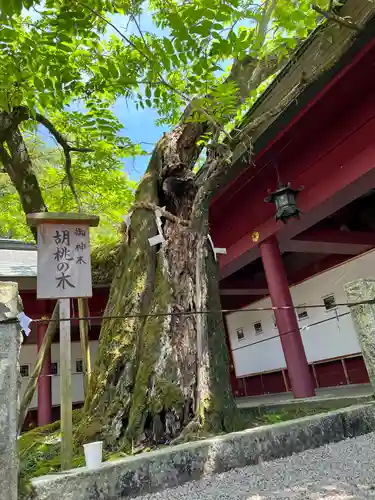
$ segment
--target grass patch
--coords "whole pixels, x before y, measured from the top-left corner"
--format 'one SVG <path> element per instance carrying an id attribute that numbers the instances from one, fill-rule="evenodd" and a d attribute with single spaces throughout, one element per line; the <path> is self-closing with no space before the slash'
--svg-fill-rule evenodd
<path id="1" fill-rule="evenodd" d="M 347 402 L 349 403 L 337 406 L 337 405 L 330 407 L 326 405 L 322 406 L 294 405 L 287 408 L 275 408 L 275 410 L 270 409 L 270 407 L 242 408 L 240 410 L 242 418 L 245 423 L 246 428 L 253 428 L 265 425 L 270 425 L 300 418 L 317 414 L 327 413 L 327 412 L 341 408 L 352 406 L 353 402 Z"/>
<path id="2" fill-rule="evenodd" d="M 19 486 L 19 498 L 20 500 L 33 498 L 31 479 L 36 477 L 61 472 L 60 448 L 61 444 L 60 421 L 42 427 L 38 427 L 21 435 L 18 440 L 18 447 L 20 463 Z M 83 448 L 82 446 L 74 446 L 73 464 L 73 468 L 84 467 L 85 463 Z M 121 452 L 112 453 L 103 453 L 105 461 L 112 461 L 127 456 Z M 78 409 L 73 411 L 73 427 L 80 422 L 82 410 Z"/>

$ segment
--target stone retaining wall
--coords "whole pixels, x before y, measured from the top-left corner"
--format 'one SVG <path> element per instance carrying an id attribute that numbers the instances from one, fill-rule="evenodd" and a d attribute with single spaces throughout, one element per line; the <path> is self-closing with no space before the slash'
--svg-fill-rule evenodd
<path id="1" fill-rule="evenodd" d="M 18 409 L 18 397 L 21 380 L 19 373 L 19 356 L 22 336 L 17 318 L 18 314 L 21 310 L 21 304 L 18 294 L 18 287 L 16 283 L 0 281 L 0 500 L 18 500 L 18 467 L 17 444 Z"/>
<path id="2" fill-rule="evenodd" d="M 375 408 L 373 404 L 354 406 L 324 414 L 316 415 L 278 424 L 248 430 L 191 443 L 184 444 L 103 464 L 99 470 L 78 469 L 65 473 L 46 476 L 33 480 L 37 500 L 117 500 L 134 497 L 141 494 L 179 485 L 191 480 L 198 479 L 204 475 L 210 475 L 238 467 L 242 467 L 287 456 L 308 449 L 375 431 Z"/>

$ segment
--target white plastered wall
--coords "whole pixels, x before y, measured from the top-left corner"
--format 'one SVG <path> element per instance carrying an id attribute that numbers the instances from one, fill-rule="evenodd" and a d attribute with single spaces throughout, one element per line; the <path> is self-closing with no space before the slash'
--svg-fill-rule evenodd
<path id="1" fill-rule="evenodd" d="M 243 311 L 227 315 L 227 323 L 234 364 L 237 378 L 243 376 L 286 368 L 285 360 L 272 311 Z M 308 317 L 299 321 L 303 341 L 307 358 L 309 363 L 327 359 L 355 354 L 361 352 L 350 314 L 340 317 L 336 317 L 349 311 L 349 307 L 341 306 L 327 312 L 324 307 L 316 308 L 307 308 Z M 333 294 L 337 303 L 347 302 L 343 286 L 348 282 L 360 278 L 375 278 L 375 249 L 361 256 L 313 277 L 291 288 L 292 297 L 295 306 L 311 305 L 318 304 L 323 305 L 323 298 Z M 269 297 L 252 304 L 249 308 L 271 307 L 271 302 Z M 254 324 L 260 321 L 262 326 L 262 333 L 255 334 Z M 239 340 L 237 334 L 237 329 L 243 329 L 244 338 Z M 308 326 L 321 321 L 319 325 Z"/>
<path id="2" fill-rule="evenodd" d="M 72 399 L 73 403 L 81 402 L 84 400 L 83 385 L 83 373 L 76 373 L 76 360 L 82 359 L 80 344 L 79 342 L 73 342 L 71 346 L 72 372 Z M 37 353 L 37 346 L 34 344 L 26 345 L 28 344 L 22 346 L 20 356 L 20 365 L 29 364 L 29 374 L 31 374 L 35 364 Z M 52 403 L 54 406 L 60 404 L 60 379 L 59 375 L 52 375 Z M 59 344 L 54 343 L 51 348 L 51 362 L 58 362 L 58 371 L 59 369 Z M 98 345 L 98 341 L 90 341 L 90 349 L 92 364 L 95 360 Z M 28 378 L 26 377 L 22 379 L 21 393 L 20 396 L 22 400 L 24 391 L 28 382 Z M 37 408 L 37 390 L 31 404 L 29 409 Z"/>

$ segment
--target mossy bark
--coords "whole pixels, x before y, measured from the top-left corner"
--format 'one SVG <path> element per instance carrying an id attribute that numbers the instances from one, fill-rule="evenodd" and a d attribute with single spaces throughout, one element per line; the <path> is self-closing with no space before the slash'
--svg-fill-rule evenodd
<path id="1" fill-rule="evenodd" d="M 109 316 L 124 316 L 139 313 L 152 315 L 105 320 L 102 326 L 98 355 L 85 404 L 83 420 L 77 435 L 80 441 L 101 437 L 111 449 L 137 449 L 154 444 L 168 443 L 187 437 L 192 433 L 220 432 L 233 430 L 236 424 L 236 411 L 229 384 L 229 366 L 223 321 L 220 313 L 194 314 L 199 311 L 220 309 L 217 275 L 217 265 L 207 239 L 208 223 L 208 207 L 201 207 L 200 215 L 189 226 L 163 219 L 164 245 L 151 247 L 148 239 L 156 234 L 155 216 L 153 210 L 137 208 L 132 215 L 130 229 L 125 232 L 105 314 Z M 163 207 L 181 220 L 189 220 L 197 191 L 194 179 L 186 162 L 180 161 L 182 131 L 178 130 L 163 138 L 158 145 L 136 194 L 136 205 Z"/>
<path id="2" fill-rule="evenodd" d="M 345 289 L 348 300 L 351 303 L 369 301 L 369 303 L 364 303 L 350 307 L 351 316 L 355 327 L 362 353 L 373 390 L 375 390 L 375 305 L 373 302 L 375 295 L 375 280 L 370 278 L 360 279 L 350 282 L 345 285 Z"/>

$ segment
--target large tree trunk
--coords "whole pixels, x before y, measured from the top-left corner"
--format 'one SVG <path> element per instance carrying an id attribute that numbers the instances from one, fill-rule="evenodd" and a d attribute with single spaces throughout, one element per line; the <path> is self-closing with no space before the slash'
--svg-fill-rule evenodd
<path id="1" fill-rule="evenodd" d="M 130 229 L 124 237 L 105 315 L 111 316 L 142 315 L 105 320 L 102 326 L 98 356 L 85 405 L 85 418 L 79 431 L 83 439 L 90 439 L 99 434 L 111 448 L 132 449 L 155 443 L 168 443 L 182 436 L 232 430 L 236 424 L 236 411 L 229 383 L 229 363 L 223 322 L 221 313 L 199 314 L 194 312 L 220 309 L 217 276 L 217 267 L 212 250 L 208 245 L 208 209 L 204 206 L 194 216 L 194 222 L 188 226 L 182 222 L 165 219 L 163 230 L 166 241 L 163 245 L 150 247 L 148 238 L 156 234 L 155 215 L 149 208 L 155 205 L 163 207 L 183 221 L 190 219 L 197 188 L 187 163 L 178 161 L 190 147 L 185 139 L 193 134 L 185 129 L 178 128 L 159 142 L 136 194 L 135 210 L 132 216 Z M 181 143 L 188 147 L 181 151 Z"/>
<path id="2" fill-rule="evenodd" d="M 120 251 L 116 274 L 113 280 L 105 316 L 128 316 L 121 319 L 103 320 L 98 355 L 85 404 L 83 420 L 77 434 L 78 441 L 101 437 L 111 449 L 139 449 L 150 444 L 165 443 L 236 429 L 240 423 L 230 387 L 229 362 L 222 315 L 218 312 L 206 314 L 201 311 L 219 311 L 221 307 L 219 294 L 216 262 L 208 241 L 208 201 L 217 188 L 220 178 L 229 167 L 230 148 L 224 145 L 209 147 L 207 162 L 199 184 L 191 172 L 203 148 L 196 144 L 203 133 L 212 132 L 215 138 L 220 127 L 208 120 L 202 123 L 187 120 L 195 106 L 194 100 L 184 113 L 180 125 L 159 141 L 137 192 L 130 230 L 126 232 Z M 249 89 L 257 87 L 262 79 L 276 70 L 277 62 L 271 60 L 266 66 L 249 57 L 234 63 L 227 81 L 234 80 L 238 86 L 238 103 L 249 94 Z M 159 248 L 150 246 L 148 238 L 156 234 L 155 217 L 152 206 L 164 207 L 181 221 L 164 218 L 164 235 L 167 241 Z M 271 15 L 265 7 L 266 18 Z"/>

